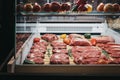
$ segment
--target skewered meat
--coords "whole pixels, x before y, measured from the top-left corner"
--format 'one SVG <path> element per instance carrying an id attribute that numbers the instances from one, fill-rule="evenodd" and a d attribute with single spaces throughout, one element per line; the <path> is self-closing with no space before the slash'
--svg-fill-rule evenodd
<path id="1" fill-rule="evenodd" d="M 50 42 L 57 40 L 58 40 L 58 39 L 57 35 L 53 34 L 45 34 L 41 36 L 42 39 L 47 41 Z"/>
<path id="2" fill-rule="evenodd" d="M 56 53 L 52 55 L 50 59 L 50 63 L 53 64 L 69 64 L 69 56 L 66 54 L 62 54 Z"/>

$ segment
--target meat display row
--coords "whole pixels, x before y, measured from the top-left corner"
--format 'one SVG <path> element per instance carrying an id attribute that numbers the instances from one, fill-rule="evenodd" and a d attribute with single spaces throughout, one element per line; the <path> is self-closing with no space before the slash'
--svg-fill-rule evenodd
<path id="1" fill-rule="evenodd" d="M 41 36 L 33 38 L 33 43 L 27 56 L 25 60 L 24 59 L 24 63 L 45 64 L 72 64 L 70 63 L 79 64 L 119 64 L 120 62 L 120 44 L 116 44 L 114 39 L 110 36 L 99 36 L 95 37 L 88 35 L 90 36 L 89 39 L 85 37 L 87 35 L 75 34 L 70 34 L 66 36 L 65 37 L 65 33 L 63 38 L 55 34 L 44 34 L 40 37 Z M 69 43 L 66 44 L 65 39 L 68 40 L 70 40 Z M 94 41 L 94 46 L 93 43 L 93 39 Z"/>
<path id="2" fill-rule="evenodd" d="M 21 33 L 17 33 L 16 36 L 16 53 L 18 51 L 27 39 L 30 35 L 30 33 L 25 33 L 27 34 Z"/>

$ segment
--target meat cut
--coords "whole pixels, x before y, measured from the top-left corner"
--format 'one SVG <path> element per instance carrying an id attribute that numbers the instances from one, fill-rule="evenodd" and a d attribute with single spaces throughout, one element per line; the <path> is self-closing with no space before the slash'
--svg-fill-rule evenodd
<path id="1" fill-rule="evenodd" d="M 57 35 L 53 34 L 45 34 L 41 36 L 42 39 L 46 41 L 51 42 L 57 40 L 58 40 L 58 39 Z"/>
<path id="2" fill-rule="evenodd" d="M 107 60 L 105 56 L 103 56 L 101 49 L 98 48 L 94 46 L 75 46 L 73 47 L 72 48 L 72 54 L 74 58 L 74 62 L 77 64 L 98 64 L 99 62 L 99 64 L 103 63 L 107 63 Z"/>
<path id="3" fill-rule="evenodd" d="M 109 36 L 101 36 L 97 37 L 93 37 L 96 39 L 97 43 L 105 43 L 103 44 L 110 43 L 115 43 L 115 39 L 114 41 L 113 37 Z"/>
<path id="4" fill-rule="evenodd" d="M 69 33 L 68 38 L 72 39 L 75 38 L 79 38 L 84 39 L 85 37 L 83 35 L 79 34 L 70 34 Z"/>
<path id="5" fill-rule="evenodd" d="M 120 63 L 120 44 L 103 44 L 98 46 L 100 47 L 104 50 L 106 51 L 110 58 L 108 63 L 111 64 L 115 63 L 114 64 Z"/>
<path id="6" fill-rule="evenodd" d="M 59 41 L 53 41 L 51 44 L 51 46 L 55 49 L 66 49 L 67 47 L 68 46 L 64 43 Z"/>
<path id="7" fill-rule="evenodd" d="M 68 54 L 68 50 L 66 49 L 53 49 L 52 52 L 54 53 L 58 53 L 63 54 L 61 53 L 65 54 Z"/>
<path id="8" fill-rule="evenodd" d="M 69 64 L 69 56 L 66 54 L 62 54 L 56 53 L 52 55 L 50 59 L 50 63 L 53 64 Z"/>
<path id="9" fill-rule="evenodd" d="M 71 41 L 69 45 L 72 46 L 91 46 L 92 44 L 86 39 L 77 38 L 73 38 L 72 40 L 71 38 Z"/>
<path id="10" fill-rule="evenodd" d="M 34 52 L 36 53 L 29 53 L 27 56 L 27 58 L 32 58 L 39 57 L 44 58 L 44 54 L 42 53 Z"/>

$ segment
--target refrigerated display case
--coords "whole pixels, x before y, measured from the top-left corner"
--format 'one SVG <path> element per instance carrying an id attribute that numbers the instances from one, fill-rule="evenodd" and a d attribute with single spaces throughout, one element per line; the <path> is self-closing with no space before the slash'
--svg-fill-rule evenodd
<path id="1" fill-rule="evenodd" d="M 87 2 L 83 5 L 87 4 L 91 5 L 92 10 L 89 11 L 87 6 L 86 10 L 80 9 L 82 8 L 75 10 L 75 8 L 76 2 L 72 0 L 45 0 L 41 2 L 37 2 L 37 0 L 29 0 L 25 3 L 24 0 L 20 0 L 16 5 L 17 10 L 18 4 L 20 4 L 19 9 L 16 13 L 16 50 L 15 55 L 8 63 L 8 72 L 13 73 L 31 73 L 54 74 L 79 75 L 119 75 L 120 71 L 120 62 L 119 58 L 120 50 L 120 26 L 119 28 L 120 22 L 120 10 L 116 12 L 111 12 L 109 9 L 108 12 L 103 11 L 99 12 L 98 13 L 97 6 L 101 3 L 107 4 L 106 0 L 101 1 L 95 0 L 86 0 Z M 34 53 L 34 52 L 35 51 L 31 52 L 31 49 L 35 48 L 35 46 L 33 47 L 35 38 L 39 38 L 38 43 L 40 40 L 39 46 L 45 42 L 47 46 L 44 45 L 45 49 L 45 53 L 38 56 L 40 57 L 41 55 L 45 57 L 43 58 L 37 58 L 35 63 L 32 56 L 32 60 L 29 54 Z M 51 3 L 51 5 L 54 1 L 58 1 L 60 5 L 66 2 L 72 6 L 69 9 L 64 11 L 60 10 L 54 11 L 55 10 L 47 12 L 43 10 L 43 7 L 45 3 Z M 67 51 L 62 57 L 55 61 L 51 59 L 55 53 L 54 52 L 54 46 L 56 43 L 52 44 L 52 40 L 54 42 L 55 38 L 59 43 L 60 41 L 59 46 L 63 44 L 67 46 L 66 48 L 63 48 L 67 50 Z M 84 39 L 88 41 L 88 45 L 83 44 L 79 43 L 79 42 L 72 45 L 72 43 L 68 44 L 66 44 L 63 37 L 61 39 L 61 35 L 65 35 L 68 39 L 71 35 L 69 34 L 78 35 L 80 36 L 76 38 Z M 109 42 L 111 43 L 102 43 L 105 41 L 99 42 L 104 46 L 102 46 L 98 44 L 93 45 L 91 41 L 89 41 L 93 38 L 100 37 L 106 37 L 110 36 L 114 40 Z M 81 47 L 88 47 L 81 51 L 83 55 L 80 55 L 80 58 L 85 58 L 85 62 L 81 59 L 77 61 L 74 60 L 79 59 L 74 56 L 74 55 L 72 51 L 74 47 L 80 47 L 80 48 L 77 49 L 82 49 Z M 30 4 L 29 7 L 30 7 L 36 3 L 41 5 L 40 6 L 38 12 L 35 12 L 31 10 L 30 11 L 25 9 L 25 5 L 28 3 Z M 114 49 L 117 50 L 116 55 L 118 56 L 112 57 L 111 56 L 111 52 L 110 54 L 108 49 L 108 52 L 105 46 L 107 45 L 107 47 L 114 45 L 113 46 L 112 48 L 116 48 Z M 59 61 L 60 59 L 64 59 L 64 58 L 67 54 L 68 63 L 64 61 L 60 62 Z M 93 51 L 93 47 L 94 48 L 98 50 L 92 52 L 91 54 L 89 50 L 86 49 L 90 47 Z M 90 56 L 93 55 L 94 57 L 90 57 L 88 57 L 92 60 L 87 61 L 86 56 Z M 102 55 L 106 58 L 101 60 L 101 59 L 101 55 Z M 96 60 L 92 62 L 93 58 L 98 58 L 96 62 Z M 43 38 L 47 33 L 48 37 Z M 113 60 L 113 62 L 109 62 L 109 60 Z M 51 38 L 51 34 L 52 36 L 54 35 L 55 36 Z M 43 49 L 39 50 L 40 52 L 44 49 L 42 48 Z M 69 40 L 72 42 L 73 40 L 74 39 Z M 64 52 L 60 53 L 58 54 L 63 54 Z M 100 55 L 96 54 L 98 52 L 100 54 Z M 87 34 L 87 37 L 84 35 Z M 89 35 L 89 40 L 88 37 L 88 33 Z M 78 1 L 82 1 L 84 0 L 80 0 Z M 97 51 L 99 51 L 100 49 L 100 53 Z M 89 51 L 87 52 L 83 52 L 85 51 Z M 94 56 L 97 55 L 99 57 Z M 116 59 L 115 63 L 114 59 Z M 90 54 L 84 54 L 88 53 Z M 56 56 L 59 57 L 61 56 Z"/>

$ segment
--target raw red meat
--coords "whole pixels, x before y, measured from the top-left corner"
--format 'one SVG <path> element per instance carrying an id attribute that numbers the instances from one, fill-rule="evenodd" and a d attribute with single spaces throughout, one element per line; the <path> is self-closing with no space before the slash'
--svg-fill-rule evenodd
<path id="1" fill-rule="evenodd" d="M 35 57 L 33 58 L 26 58 L 29 60 L 35 63 L 36 64 L 44 64 L 44 62 L 43 58 L 39 57 Z"/>
<path id="2" fill-rule="evenodd" d="M 95 37 L 95 38 L 98 44 L 99 43 L 105 43 L 103 44 L 107 43 L 111 43 L 109 42 L 115 43 L 115 40 L 110 36 L 101 36 L 99 37 Z"/>
<path id="3" fill-rule="evenodd" d="M 73 38 L 72 40 L 71 38 L 70 46 L 91 46 L 92 44 L 86 39 L 77 38 Z"/>
<path id="4" fill-rule="evenodd" d="M 53 64 L 69 64 L 69 56 L 66 54 L 62 54 L 56 53 L 52 55 L 50 59 L 50 63 Z"/>
<path id="5" fill-rule="evenodd" d="M 27 58 L 32 58 L 39 57 L 44 58 L 44 53 L 40 53 L 34 52 L 36 53 L 29 53 L 27 56 Z"/>
<path id="6" fill-rule="evenodd" d="M 66 54 L 68 54 L 68 50 L 64 49 L 53 49 L 52 52 L 55 53 Z"/>
<path id="7" fill-rule="evenodd" d="M 109 64 L 120 64 L 120 58 L 113 58 L 109 60 Z"/>
<path id="8" fill-rule="evenodd" d="M 120 44 L 102 44 L 102 49 L 103 49 L 112 57 L 120 57 Z M 101 46 L 100 45 L 100 47 L 101 47 Z"/>
<path id="9" fill-rule="evenodd" d="M 39 44 L 33 44 L 33 47 L 32 45 L 31 49 L 35 49 L 35 48 L 39 49 L 42 48 L 46 49 L 48 47 L 43 44 L 37 45 Z"/>
<path id="10" fill-rule="evenodd" d="M 58 40 L 58 39 L 57 35 L 53 34 L 45 34 L 41 36 L 42 39 L 47 41 L 50 42 L 57 40 Z"/>
<path id="11" fill-rule="evenodd" d="M 54 41 L 50 44 L 53 46 L 66 46 L 66 44 L 62 42 L 56 41 Z"/>
<path id="12" fill-rule="evenodd" d="M 68 38 L 72 39 L 75 38 L 79 38 L 83 39 L 86 38 L 82 35 L 78 34 L 70 34 L 69 33 Z"/>
<path id="13" fill-rule="evenodd" d="M 120 58 L 120 52 L 116 52 L 109 54 L 110 56 L 116 58 Z"/>
<path id="14" fill-rule="evenodd" d="M 99 48 L 92 46 L 75 46 L 73 47 L 72 48 L 72 54 L 74 58 L 74 62 L 77 64 L 107 64 L 108 63 L 107 60 L 106 56 L 102 54 L 101 48 L 100 50 Z"/>
<path id="15" fill-rule="evenodd" d="M 91 51 L 91 50 L 94 51 L 99 51 L 100 53 L 100 49 L 96 48 L 98 47 L 90 46 L 73 46 L 72 49 L 72 53 L 76 52 L 80 52 Z"/>
<path id="16" fill-rule="evenodd" d="M 46 51 L 46 49 L 41 47 L 38 49 L 39 48 L 32 49 L 31 48 L 30 53 L 36 53 L 34 52 L 41 53 L 45 53 Z"/>
<path id="17" fill-rule="evenodd" d="M 84 59 L 81 57 L 76 57 L 75 59 L 74 57 L 74 62 L 77 64 L 97 64 L 97 61 L 100 59 L 98 58 L 90 58 Z"/>
<path id="18" fill-rule="evenodd" d="M 79 56 L 81 56 L 85 58 L 92 57 L 100 57 L 101 53 L 101 52 L 102 51 L 97 48 L 93 46 L 76 46 L 72 47 L 72 53 L 74 57 Z"/>
<path id="19" fill-rule="evenodd" d="M 67 45 L 65 43 L 57 41 L 53 41 L 51 44 L 54 49 L 66 49 L 67 47 Z"/>
<path id="20" fill-rule="evenodd" d="M 33 43 L 33 45 L 41 45 L 48 46 L 48 43 L 44 41 L 40 42 Z"/>

